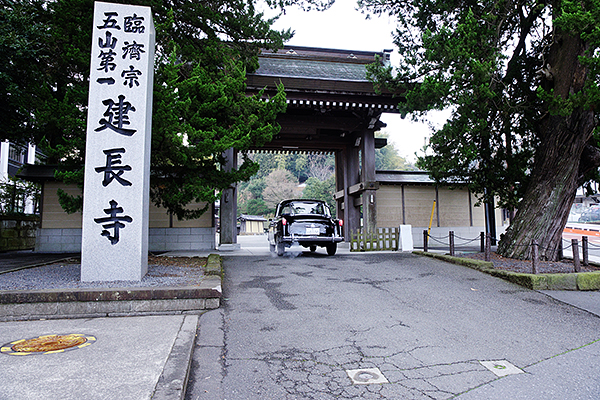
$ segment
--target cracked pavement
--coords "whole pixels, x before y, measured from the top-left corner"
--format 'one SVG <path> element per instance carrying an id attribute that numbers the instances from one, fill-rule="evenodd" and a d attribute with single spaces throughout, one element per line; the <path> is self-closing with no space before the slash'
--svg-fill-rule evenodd
<path id="1" fill-rule="evenodd" d="M 269 256 L 224 257 L 225 277 L 223 307 L 201 316 L 191 375 L 186 399 L 265 400 L 319 399 L 460 399 L 515 398 L 513 390 L 529 399 L 596 399 L 600 397 L 600 385 L 596 366 L 600 355 L 600 318 L 547 296 L 464 267 L 410 254 L 394 253 L 350 253 L 330 257 L 318 252 L 277 258 Z M 390 383 L 354 386 L 345 370 L 377 367 Z M 526 373 L 499 378 L 479 362 L 506 360 Z M 569 374 L 565 367 L 574 369 L 577 373 Z M 535 386 L 535 392 L 526 392 Z"/>

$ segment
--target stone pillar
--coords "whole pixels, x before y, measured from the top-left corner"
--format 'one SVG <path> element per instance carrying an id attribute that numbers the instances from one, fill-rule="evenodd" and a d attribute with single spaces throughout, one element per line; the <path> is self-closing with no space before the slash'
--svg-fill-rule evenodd
<path id="1" fill-rule="evenodd" d="M 82 236 L 81 281 L 141 280 L 147 271 L 148 251 L 149 190 L 154 51 L 154 27 L 151 9 L 147 7 L 95 2 L 91 56 L 89 100 L 87 126 Z"/>
<path id="2" fill-rule="evenodd" d="M 6 181 L 8 178 L 8 162 L 10 143 L 7 139 L 4 141 L 0 142 L 0 181 Z"/>
<path id="3" fill-rule="evenodd" d="M 363 220 L 364 228 L 366 232 L 371 232 L 377 227 L 376 208 L 376 192 L 377 186 L 375 170 L 375 147 L 374 132 L 371 130 L 366 130 L 362 132 L 361 148 L 362 156 L 361 176 L 364 186 L 364 190 L 362 194 Z"/>
<path id="4" fill-rule="evenodd" d="M 27 158 L 25 162 L 28 164 L 35 164 L 36 160 L 36 147 L 35 145 L 30 143 L 31 144 L 28 144 Z"/>
<path id="5" fill-rule="evenodd" d="M 239 249 L 240 246 L 237 242 L 237 184 L 234 184 L 223 191 L 220 202 L 220 225 L 219 246 L 219 250 L 232 250 Z M 229 171 L 237 168 L 237 151 L 231 148 L 226 151 L 224 155 L 227 161 L 225 166 L 225 170 Z"/>
<path id="6" fill-rule="evenodd" d="M 346 156 L 344 151 L 337 151 L 335 154 L 335 169 L 336 191 L 335 195 L 336 203 L 336 212 L 337 218 L 345 220 L 344 213 L 344 202 L 346 197 L 345 190 L 345 164 L 346 166 L 345 160 Z"/>

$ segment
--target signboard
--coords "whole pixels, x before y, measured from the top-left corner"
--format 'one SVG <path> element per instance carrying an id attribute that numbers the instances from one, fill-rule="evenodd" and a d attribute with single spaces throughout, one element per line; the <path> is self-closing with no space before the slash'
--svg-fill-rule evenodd
<path id="1" fill-rule="evenodd" d="M 151 129 L 154 50 L 154 26 L 150 7 L 95 2 L 91 58 L 89 101 L 86 143 L 82 243 L 81 281 L 141 280 L 147 271 L 149 191 Z"/>

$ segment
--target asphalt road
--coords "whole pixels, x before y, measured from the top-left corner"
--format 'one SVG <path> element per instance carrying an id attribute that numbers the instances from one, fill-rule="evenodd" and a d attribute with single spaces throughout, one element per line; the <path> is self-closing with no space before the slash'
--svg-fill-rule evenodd
<path id="1" fill-rule="evenodd" d="M 235 400 L 358 399 L 526 399 L 600 399 L 600 382 L 597 366 L 600 356 L 600 320 L 597 316 L 547 296 L 467 268 L 409 254 L 393 253 L 367 254 L 343 253 L 330 257 L 319 251 L 280 258 L 268 255 L 225 257 L 224 305 L 221 309 L 208 312 L 201 317 L 187 399 Z M 371 383 L 385 377 L 386 383 Z"/>
<path id="2" fill-rule="evenodd" d="M 43 265 L 75 257 L 79 257 L 80 253 L 37 253 L 30 250 L 26 250 L 22 251 L 9 251 L 0 253 L 0 274 L 17 270 L 29 267 Z"/>

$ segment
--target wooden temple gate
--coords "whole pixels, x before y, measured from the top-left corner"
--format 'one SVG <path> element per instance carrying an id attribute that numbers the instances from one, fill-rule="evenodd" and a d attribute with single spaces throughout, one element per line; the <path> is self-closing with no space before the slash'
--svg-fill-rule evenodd
<path id="1" fill-rule="evenodd" d="M 382 113 L 397 113 L 397 103 L 403 99 L 395 97 L 390 93 L 376 93 L 371 82 L 366 79 L 366 66 L 375 62 L 388 62 L 389 51 L 377 52 L 353 51 L 289 46 L 277 52 L 263 52 L 259 58 L 261 68 L 247 76 L 247 92 L 254 93 L 266 88 L 265 96 L 274 96 L 277 84 L 284 84 L 287 100 L 287 112 L 278 116 L 277 121 L 281 126 L 281 133 L 259 150 L 286 151 L 304 151 L 334 153 L 335 157 L 337 215 L 345 220 L 345 240 L 349 241 L 350 233 L 361 229 L 367 233 L 377 227 L 376 203 L 378 184 L 375 177 L 375 149 L 387 145 L 386 139 L 376 139 L 373 133 L 386 125 L 379 120 Z M 219 248 L 224 249 L 237 247 L 236 212 L 237 193 L 235 185 L 224 192 L 221 199 L 220 212 L 221 227 Z M 237 155 L 234 149 L 227 151 L 228 167 L 237 167 Z"/>

